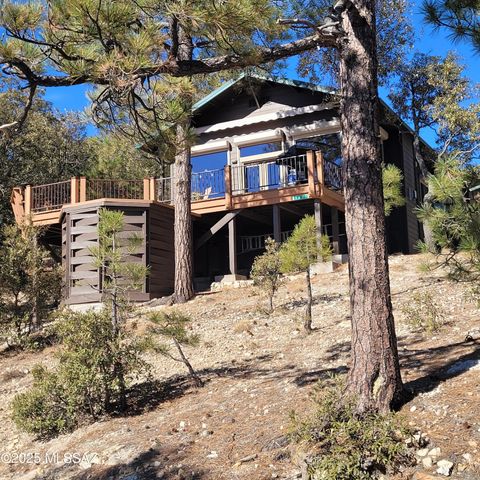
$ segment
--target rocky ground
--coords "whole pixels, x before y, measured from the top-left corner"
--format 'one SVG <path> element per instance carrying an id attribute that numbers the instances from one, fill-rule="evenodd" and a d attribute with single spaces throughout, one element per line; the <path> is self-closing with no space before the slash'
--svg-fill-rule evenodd
<path id="1" fill-rule="evenodd" d="M 193 332 L 201 334 L 201 346 L 188 350 L 189 358 L 207 384 L 202 388 L 194 388 L 186 375 L 182 365 L 162 357 L 151 357 L 155 375 L 154 382 L 140 385 L 130 398 L 135 413 L 125 417 L 109 418 L 66 435 L 44 442 L 18 431 L 10 419 L 10 403 L 15 394 L 24 391 L 31 385 L 31 369 L 37 363 L 54 366 L 55 346 L 42 351 L 0 355 L 0 479 L 113 479 L 134 480 L 158 478 L 167 480 L 204 479 L 247 480 L 292 479 L 301 477 L 294 450 L 286 441 L 290 411 L 308 412 L 311 407 L 309 395 L 315 382 L 333 373 L 343 374 L 348 367 L 350 327 L 348 317 L 347 272 L 344 266 L 334 273 L 317 275 L 314 279 L 314 332 L 307 337 L 300 328 L 304 293 L 302 277 L 293 278 L 284 285 L 276 300 L 278 308 L 272 316 L 264 312 L 265 300 L 251 287 L 227 290 L 200 296 L 180 308 L 193 316 Z M 479 309 L 467 293 L 468 286 L 447 282 L 443 272 L 421 273 L 422 256 L 391 256 L 391 279 L 403 378 L 413 398 L 401 411 L 410 425 L 422 432 L 425 443 L 417 453 L 418 465 L 403 477 L 427 480 L 441 478 L 480 479 L 480 420 L 478 414 L 480 390 L 480 334 L 474 330 L 479 327 Z M 415 332 L 405 322 L 404 307 L 412 304 L 415 295 L 423 296 L 429 293 L 448 323 L 434 336 Z M 136 328 L 141 329 L 141 318 Z"/>

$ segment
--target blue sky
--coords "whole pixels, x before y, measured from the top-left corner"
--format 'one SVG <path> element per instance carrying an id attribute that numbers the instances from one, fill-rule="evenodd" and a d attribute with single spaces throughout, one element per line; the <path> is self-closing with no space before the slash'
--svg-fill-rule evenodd
<path id="1" fill-rule="evenodd" d="M 415 41 L 414 48 L 425 53 L 436 55 L 444 55 L 450 51 L 455 51 L 462 58 L 463 62 L 466 66 L 465 73 L 474 83 L 480 83 L 480 54 L 476 54 L 471 47 L 468 42 L 452 43 L 445 30 L 435 31 L 430 27 L 424 24 L 418 6 L 421 2 L 417 0 L 412 0 L 412 8 L 411 17 L 415 33 Z M 46 98 L 54 104 L 56 108 L 62 111 L 69 110 L 83 110 L 89 103 L 86 93 L 90 87 L 83 85 L 72 87 L 59 87 L 47 89 Z M 295 70 L 295 59 L 290 59 L 287 76 L 294 78 L 299 78 Z M 434 140 L 434 136 L 432 132 L 426 131 L 422 133 L 426 140 L 433 144 Z M 382 89 L 379 94 L 385 99 L 388 92 Z M 95 130 L 92 126 L 88 132 L 93 135 Z"/>

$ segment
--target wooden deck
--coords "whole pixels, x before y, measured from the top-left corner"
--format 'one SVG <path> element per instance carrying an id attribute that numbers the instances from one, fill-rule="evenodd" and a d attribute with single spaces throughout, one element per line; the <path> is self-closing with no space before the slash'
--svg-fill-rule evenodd
<path id="1" fill-rule="evenodd" d="M 341 191 L 341 175 L 339 166 L 323 160 L 320 152 L 307 152 L 307 155 L 277 159 L 275 162 L 236 166 L 226 166 L 224 170 L 196 173 L 192 175 L 192 215 L 202 215 L 218 212 L 285 203 L 311 198 L 344 211 L 344 200 Z M 60 224 L 64 213 L 72 206 L 86 206 L 98 200 L 105 199 L 127 201 L 133 206 L 148 202 L 162 204 L 174 204 L 172 178 L 148 178 L 137 180 L 110 180 L 88 179 L 84 177 L 75 177 L 68 180 L 45 185 L 18 187 L 14 188 L 11 197 L 12 208 L 17 222 L 31 221 L 34 225 L 49 225 Z M 266 177 L 272 177 L 276 175 L 274 183 Z M 295 178 L 291 177 L 291 171 L 295 172 Z"/>

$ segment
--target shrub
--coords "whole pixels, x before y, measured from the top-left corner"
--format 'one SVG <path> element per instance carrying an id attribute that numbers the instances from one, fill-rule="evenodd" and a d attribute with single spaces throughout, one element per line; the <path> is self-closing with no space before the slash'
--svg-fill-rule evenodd
<path id="1" fill-rule="evenodd" d="M 183 363 L 187 368 L 192 379 L 198 387 L 203 386 L 203 382 L 193 368 L 190 362 L 184 352 L 182 347 L 189 346 L 194 347 L 198 345 L 200 340 L 199 336 L 195 334 L 189 334 L 187 328 L 191 321 L 191 317 L 177 310 L 172 310 L 169 312 L 155 312 L 149 315 L 149 320 L 153 323 L 148 333 L 160 336 L 172 342 L 176 349 L 179 356 L 178 357 L 171 353 L 170 345 L 156 342 L 150 337 L 150 346 L 154 351 L 174 360 Z"/>
<path id="2" fill-rule="evenodd" d="M 411 458 L 404 441 L 408 433 L 397 414 L 366 413 L 361 415 L 355 415 L 353 399 L 343 396 L 344 386 L 337 380 L 333 385 L 319 384 L 314 391 L 314 410 L 311 416 L 303 420 L 293 413 L 291 434 L 292 440 L 308 450 L 307 463 L 308 480 L 332 479 L 339 480 L 364 480 L 378 478 L 380 473 L 391 473 L 396 471 L 400 465 L 411 463 Z"/>
<path id="3" fill-rule="evenodd" d="M 269 310 L 270 314 L 274 310 L 273 299 L 275 294 L 278 290 L 282 283 L 281 268 L 281 262 L 279 250 L 279 245 L 272 238 L 267 238 L 265 245 L 265 252 L 255 258 L 251 271 L 251 277 L 253 280 L 255 285 L 267 294 L 269 302 Z"/>
<path id="4" fill-rule="evenodd" d="M 35 330 L 39 330 L 41 326 L 48 318 L 50 312 L 58 303 L 60 299 L 61 281 L 60 267 L 47 265 L 48 255 L 46 251 L 38 242 L 39 229 L 26 224 L 21 227 L 14 225 L 6 225 L 0 233 L 3 241 L 0 246 L 0 334 L 8 344 L 27 345 L 31 333 Z"/>
<path id="5" fill-rule="evenodd" d="M 438 306 L 430 292 L 426 292 L 422 293 L 415 293 L 407 305 L 403 307 L 402 312 L 404 314 L 406 323 L 415 330 L 429 334 L 439 331 L 445 322 L 445 315 L 442 309 Z"/>
<path id="6" fill-rule="evenodd" d="M 281 246 L 280 253 L 282 269 L 283 273 L 301 272 L 305 272 L 306 276 L 307 298 L 307 302 L 304 323 L 304 328 L 307 333 L 311 332 L 312 315 L 311 311 L 313 302 L 310 271 L 310 266 L 320 258 L 323 261 L 328 260 L 332 254 L 329 238 L 325 235 L 321 236 L 320 244 L 317 243 L 317 229 L 314 217 L 311 215 L 307 215 L 296 225 L 292 234 L 286 242 Z"/>
<path id="7" fill-rule="evenodd" d="M 148 365 L 141 359 L 142 345 L 137 340 L 113 329 L 110 311 L 105 309 L 99 312 L 89 311 L 85 313 L 66 311 L 60 314 L 56 331 L 62 343 L 62 347 L 58 354 L 59 366 L 55 372 L 49 372 L 43 368 L 36 368 L 34 375 L 34 384 L 30 391 L 16 396 L 13 403 L 13 417 L 18 427 L 42 437 L 50 436 L 73 429 L 87 418 L 95 419 L 117 408 L 124 409 L 125 390 L 131 381 L 144 373 L 148 373 Z"/>

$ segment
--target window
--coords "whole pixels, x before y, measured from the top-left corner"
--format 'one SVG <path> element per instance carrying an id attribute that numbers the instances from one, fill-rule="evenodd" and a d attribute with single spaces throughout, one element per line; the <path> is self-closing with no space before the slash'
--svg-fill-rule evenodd
<path id="1" fill-rule="evenodd" d="M 228 152 L 226 150 L 216 152 L 192 156 L 191 160 L 192 166 L 191 189 L 192 193 L 192 199 L 197 200 L 212 198 L 223 197 L 225 193 L 224 168 L 228 161 Z"/>
<path id="2" fill-rule="evenodd" d="M 240 157 L 244 157 L 263 154 L 281 151 L 282 149 L 282 141 L 273 141 L 275 142 L 270 142 L 252 145 L 244 146 L 240 146 L 239 149 L 240 153 Z"/>
<path id="3" fill-rule="evenodd" d="M 228 162 L 228 153 L 226 150 L 212 153 L 208 153 L 194 156 L 191 157 L 192 171 L 194 173 L 215 170 L 223 169 Z"/>

